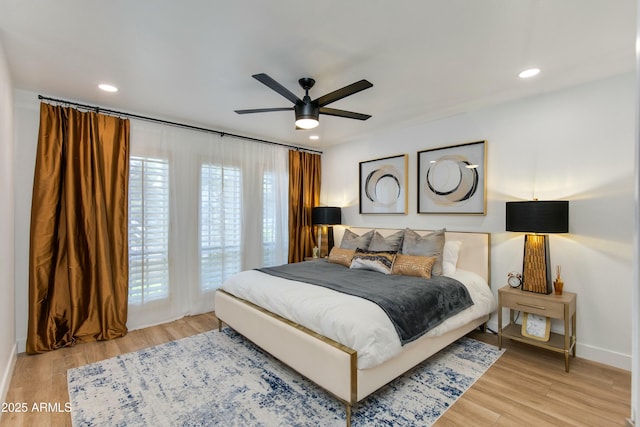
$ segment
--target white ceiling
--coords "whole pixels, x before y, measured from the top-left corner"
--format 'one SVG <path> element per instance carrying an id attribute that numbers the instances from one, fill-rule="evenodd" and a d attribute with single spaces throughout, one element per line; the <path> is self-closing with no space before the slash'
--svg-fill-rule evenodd
<path id="1" fill-rule="evenodd" d="M 0 5 L 0 32 L 15 87 L 43 94 L 280 142 L 319 148 L 364 137 L 370 133 L 440 118 L 483 106 L 549 91 L 633 70 L 635 65 L 635 0 L 326 0 L 311 2 L 296 0 L 231 0 L 225 1 L 121 0 L 99 1 L 77 0 L 1 0 Z M 289 107 L 291 103 L 250 76 L 263 71 L 302 98 L 303 92 L 296 81 L 301 77 L 313 77 L 317 82 L 310 94 L 312 99 L 364 78 L 375 86 L 329 106 L 373 115 L 367 122 L 320 115 L 320 126 L 312 131 L 294 131 L 294 112 L 236 115 L 234 109 Z M 531 66 L 541 67 L 541 75 L 525 81 L 518 78 L 516 73 Z M 102 93 L 96 86 L 105 81 L 120 87 L 116 94 Z M 322 138 L 317 142 L 307 139 L 313 132 Z"/>

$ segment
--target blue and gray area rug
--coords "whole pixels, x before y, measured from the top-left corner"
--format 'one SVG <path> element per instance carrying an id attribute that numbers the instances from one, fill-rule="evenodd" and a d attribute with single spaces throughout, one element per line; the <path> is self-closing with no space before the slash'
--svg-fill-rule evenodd
<path id="1" fill-rule="evenodd" d="M 282 364 L 227 327 L 221 332 L 215 330 L 73 369 L 68 370 L 68 386 L 74 426 L 326 426 L 345 426 L 346 414 L 342 403 L 317 386 Z M 503 353 L 495 347 L 467 338 L 463 338 L 359 403 L 353 410 L 352 426 L 392 425 L 397 426 L 428 426 L 437 420 Z"/>

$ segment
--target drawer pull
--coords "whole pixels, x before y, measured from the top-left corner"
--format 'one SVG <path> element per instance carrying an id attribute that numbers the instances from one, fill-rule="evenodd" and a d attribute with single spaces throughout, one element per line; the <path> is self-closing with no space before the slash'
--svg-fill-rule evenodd
<path id="1" fill-rule="evenodd" d="M 531 308 L 533 308 L 541 310 L 546 310 L 546 307 L 537 305 L 530 304 L 517 302 L 517 305 L 523 306 Z"/>

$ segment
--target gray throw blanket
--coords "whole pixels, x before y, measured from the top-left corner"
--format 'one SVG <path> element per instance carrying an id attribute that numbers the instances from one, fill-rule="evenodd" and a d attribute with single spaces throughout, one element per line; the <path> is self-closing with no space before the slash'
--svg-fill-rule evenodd
<path id="1" fill-rule="evenodd" d="M 318 260 L 257 269 L 258 271 L 282 278 L 318 285 L 351 295 L 367 299 L 377 304 L 386 312 L 394 326 L 403 345 L 418 338 L 450 317 L 473 305 L 473 302 L 466 287 L 457 280 L 444 276 L 434 276 L 430 279 L 397 275 L 387 275 L 377 272 L 359 269 L 352 269 L 322 260 Z"/>

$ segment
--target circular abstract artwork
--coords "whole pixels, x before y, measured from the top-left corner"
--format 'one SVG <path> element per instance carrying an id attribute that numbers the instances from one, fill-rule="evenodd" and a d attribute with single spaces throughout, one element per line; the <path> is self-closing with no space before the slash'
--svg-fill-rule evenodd
<path id="1" fill-rule="evenodd" d="M 401 174 L 393 165 L 384 165 L 379 168 L 372 171 L 367 175 L 365 183 L 365 197 L 375 205 L 382 206 L 390 206 L 396 204 L 401 196 L 402 186 Z"/>
<path id="2" fill-rule="evenodd" d="M 463 202 L 471 198 L 476 192 L 478 188 L 479 178 L 476 167 L 463 156 L 459 155 L 445 155 L 430 163 L 426 173 L 424 188 L 426 194 L 437 203 L 443 205 L 450 205 Z"/>
<path id="3" fill-rule="evenodd" d="M 408 154 L 401 155 L 360 162 L 359 167 L 359 213 L 364 214 L 406 214 L 408 201 L 407 192 L 407 180 Z"/>

